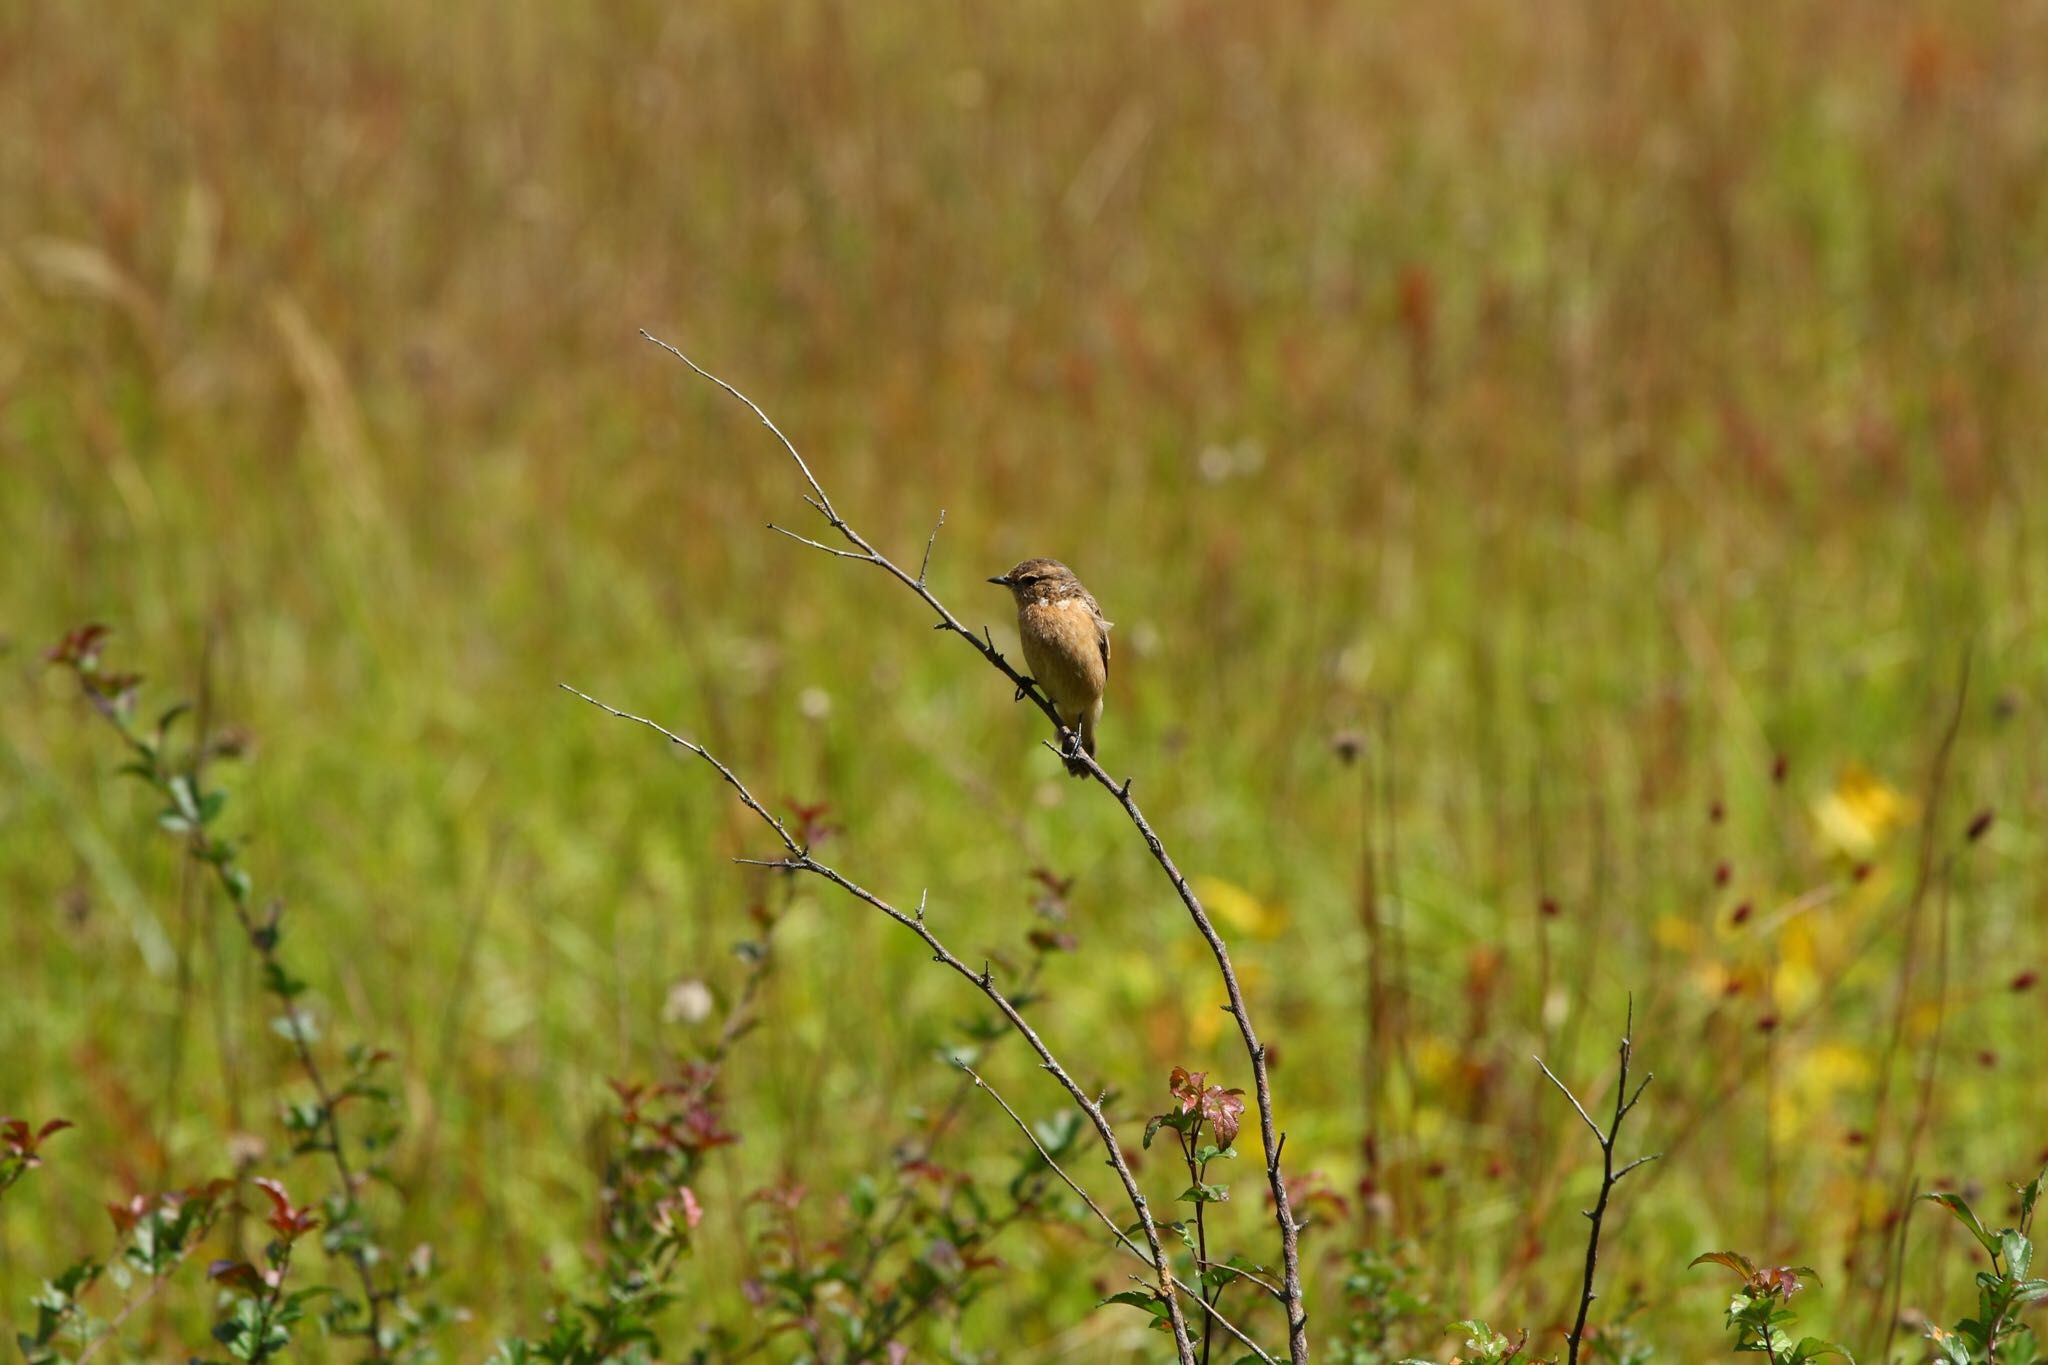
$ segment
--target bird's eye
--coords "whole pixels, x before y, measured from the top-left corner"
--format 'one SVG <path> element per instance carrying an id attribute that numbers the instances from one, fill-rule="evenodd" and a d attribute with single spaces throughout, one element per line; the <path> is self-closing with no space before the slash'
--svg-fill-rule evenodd
<path id="1" fill-rule="evenodd" d="M 1042 580 L 1037 576 L 1026 576 L 1019 580 L 1019 585 L 1028 587 L 1036 584 Z"/>

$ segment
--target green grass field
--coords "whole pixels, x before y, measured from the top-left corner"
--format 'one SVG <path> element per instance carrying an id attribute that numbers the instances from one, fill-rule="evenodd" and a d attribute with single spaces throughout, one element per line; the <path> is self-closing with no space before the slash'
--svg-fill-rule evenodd
<path id="1" fill-rule="evenodd" d="M 392 1050 L 406 1108 L 392 1243 L 433 1242 L 472 1321 L 443 1339 L 450 1360 L 527 1329 L 588 1264 L 607 1076 L 651 1075 L 708 1039 L 667 1005 L 679 982 L 735 990 L 747 913 L 775 876 L 728 862 L 772 850 L 711 774 L 556 689 L 564 681 L 708 742 L 775 803 L 831 802 L 833 861 L 1001 962 L 1030 926 L 1035 866 L 1073 877 L 1071 932 L 1034 1017 L 1079 1074 L 1115 1087 L 1132 1145 L 1177 1062 L 1250 1084 L 1202 946 L 1112 801 L 1061 776 L 1030 711 L 898 587 L 763 529 L 814 530 L 788 459 L 746 412 L 635 334 L 646 326 L 762 402 L 862 531 L 913 564 L 943 507 L 930 579 L 952 609 L 1014 646 L 1006 594 L 981 580 L 1032 554 L 1073 564 L 1117 624 L 1102 754 L 1210 896 L 1269 1038 L 1290 1168 L 1345 1196 L 1305 1237 L 1322 1340 L 1343 1323 L 1342 1254 L 1408 1239 L 1448 1320 L 1480 1312 L 1550 1352 L 1575 1303 L 1594 1151 L 1529 1054 L 1598 1096 L 1631 992 L 1650 1090 L 1630 1141 L 1670 1153 L 1616 1196 L 1596 1313 L 1641 1296 L 1640 1328 L 1675 1359 L 1715 1348 L 1728 1286 L 1685 1262 L 1723 1246 L 1821 1270 L 1808 1319 L 1874 1357 L 1885 1334 L 1875 1245 L 1842 1266 L 1858 1218 L 1885 1238 L 1902 1189 L 2027 1179 L 2044 1159 L 2043 988 L 2014 989 L 2046 961 L 2048 455 L 2048 24 L 2022 3 L 1559 4 L 840 4 L 147 3 L 0 8 L 0 1112 L 77 1121 L 0 1210 L 0 1321 L 14 1322 L 55 1266 L 106 1242 L 103 1202 L 222 1171 L 243 1134 L 277 1154 L 294 1070 L 226 910 L 186 876 L 110 742 L 42 652 L 81 621 L 104 621 L 153 709 L 192 694 L 251 738 L 225 814 L 262 886 L 280 896 L 326 1049 L 361 1038 Z M 826 1208 L 953 1092 L 944 1063 L 978 1002 L 903 933 L 819 885 L 801 891 L 725 1089 L 740 1144 L 718 1153 L 674 1331 L 744 1319 L 743 1196 L 791 1180 Z M 1019 1361 L 1161 1359 L 1135 1313 L 1092 1306 L 1129 1271 L 1094 1228 L 1015 1228 L 993 1288 L 933 1338 Z M 1904 1307 L 1948 1320 L 1970 1292 L 1964 1242 L 1926 1209 L 1906 1219 Z M 994 1105 L 973 1105 L 938 1155 L 971 1171 L 1006 1171 L 1017 1135 Z M 984 1069 L 1033 1118 L 1064 1100 L 1013 1044 Z M 1259 1257 L 1274 1239 L 1250 1158 L 1222 1226 Z M 139 1359 L 205 1330 L 164 1309 Z M 1944 792 L 1931 779 L 1969 665 Z M 1163 1204 L 1180 1185 L 1156 1155 L 1141 1173 Z"/>

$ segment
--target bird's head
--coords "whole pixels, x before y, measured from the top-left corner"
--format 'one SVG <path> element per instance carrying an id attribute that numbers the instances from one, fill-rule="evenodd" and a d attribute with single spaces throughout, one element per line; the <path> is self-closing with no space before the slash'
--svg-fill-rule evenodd
<path id="1" fill-rule="evenodd" d="M 1023 561 L 1006 573 L 989 579 L 991 583 L 1009 588 L 1020 606 L 1028 603 L 1057 601 L 1083 591 L 1076 576 L 1057 560 L 1035 558 Z"/>

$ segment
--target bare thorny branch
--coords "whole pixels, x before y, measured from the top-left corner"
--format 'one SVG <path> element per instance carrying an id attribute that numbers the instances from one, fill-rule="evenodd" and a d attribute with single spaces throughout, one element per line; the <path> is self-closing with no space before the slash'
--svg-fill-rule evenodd
<path id="1" fill-rule="evenodd" d="M 723 762 L 705 748 L 674 733 L 654 721 L 616 709 L 564 683 L 563 689 L 615 716 L 651 728 L 712 766 L 748 809 L 770 828 L 788 852 L 785 858 L 769 860 L 739 860 L 813 874 L 829 882 L 917 935 L 931 951 L 933 959 L 966 979 L 985 995 L 1038 1057 L 1040 1065 L 1065 1089 L 1093 1126 L 1139 1218 L 1158 1278 L 1155 1287 L 1168 1306 L 1182 1365 L 1193 1365 L 1194 1358 L 1185 1323 L 1155 1222 L 1101 1104 L 1076 1082 L 984 967 L 978 970 L 955 955 L 927 925 L 921 904 L 917 913 L 907 913 L 814 857 Z"/>
<path id="2" fill-rule="evenodd" d="M 1036 684 L 1007 661 L 985 629 L 979 634 L 962 623 L 926 585 L 930 558 L 943 513 L 926 544 L 923 561 L 915 577 L 882 553 L 843 518 L 795 445 L 759 405 L 731 384 L 699 366 L 678 348 L 643 331 L 642 336 L 670 353 L 695 373 L 743 403 L 772 433 L 796 465 L 808 489 L 805 500 L 851 548 L 843 549 L 804 537 L 775 525 L 771 529 L 838 558 L 861 560 L 878 567 L 920 598 L 937 617 L 932 628 L 959 636 L 1015 686 L 1018 700 L 1028 697 L 1051 721 L 1061 740 L 1058 752 L 1074 761 L 1117 800 L 1171 884 L 1214 959 L 1252 1071 L 1267 1178 L 1282 1245 L 1283 1286 L 1291 1365 L 1305 1365 L 1309 1357 L 1296 1222 L 1280 1163 L 1286 1135 L 1277 1129 L 1267 1066 L 1267 1053 L 1255 1030 L 1226 944 L 1201 902 L 1132 797 L 1129 778 L 1118 784 L 1081 746 Z M 786 832 L 752 799 L 731 772 L 697 746 L 671 736 L 716 765 L 752 809 L 786 837 Z M 1161 1289 L 1169 1304 L 1183 1361 L 1189 1358 L 1183 1320 L 1169 1283 Z M 922 921 L 889 908 L 891 915 L 922 934 Z M 881 904 L 832 873 L 827 877 L 874 904 Z M 816 872 L 804 852 L 791 846 L 797 865 Z M 986 992 L 986 978 L 964 970 Z M 1099 1128 L 1109 1146 L 1115 1141 L 1105 1128 Z M 1138 1199 L 1134 1184 L 1127 1191 Z"/>
<path id="3" fill-rule="evenodd" d="M 1593 1209 L 1581 1211 L 1590 1222 L 1577 1318 L 1568 1338 L 1568 1365 L 1578 1365 L 1590 1308 L 1596 1297 L 1594 1283 L 1602 1225 L 1613 1190 L 1624 1177 L 1641 1166 L 1660 1158 L 1661 1153 L 1639 1157 L 1615 1168 L 1615 1146 L 1623 1123 L 1655 1075 L 1647 1072 L 1632 1094 L 1629 1089 L 1629 1075 L 1632 1058 L 1633 1008 L 1632 998 L 1618 1052 L 1618 1075 L 1610 1124 L 1604 1131 L 1579 1100 L 1540 1057 L 1533 1058 L 1546 1077 L 1562 1093 L 1598 1141 L 1603 1160 L 1601 1189 Z"/>

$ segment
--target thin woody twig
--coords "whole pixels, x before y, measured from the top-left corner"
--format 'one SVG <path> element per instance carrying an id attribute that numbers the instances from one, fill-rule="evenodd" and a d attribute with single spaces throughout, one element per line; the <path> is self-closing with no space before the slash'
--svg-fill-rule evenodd
<path id="1" fill-rule="evenodd" d="M 803 536 L 773 523 L 768 523 L 766 528 L 806 546 L 835 557 L 872 562 L 872 555 L 838 549 Z"/>
<path id="2" fill-rule="evenodd" d="M 921 588 L 926 584 L 931 556 L 938 532 L 945 522 L 945 510 L 941 508 L 927 542 L 916 585 Z"/>
<path id="3" fill-rule="evenodd" d="M 616 717 L 650 728 L 713 767 L 746 807 L 771 829 L 789 855 L 772 865 L 815 874 L 914 933 L 931 951 L 933 959 L 968 980 L 993 1003 L 1015 1032 L 1026 1040 L 1042 1066 L 1065 1089 L 1093 1126 L 1137 1214 L 1155 1267 L 1159 1268 L 1158 1291 L 1167 1304 L 1180 1362 L 1193 1365 L 1194 1357 L 1185 1319 L 1148 1201 L 1137 1184 L 1101 1103 L 1081 1088 L 1006 994 L 994 983 L 986 966 L 978 971 L 954 954 L 929 928 L 921 914 L 908 913 L 814 857 L 754 795 L 732 769 L 704 747 L 647 718 L 622 711 L 565 683 L 561 689 Z"/>
<path id="4" fill-rule="evenodd" d="M 1309 1358 L 1297 1228 L 1278 1156 L 1285 1136 L 1277 1129 L 1267 1066 L 1267 1052 L 1253 1025 L 1228 948 L 1201 901 L 1130 794 L 1130 782 L 1118 783 L 1089 755 L 1074 744 L 1055 707 L 1032 680 L 1010 664 L 985 631 L 979 635 L 961 622 L 928 587 L 923 570 L 915 577 L 880 552 L 837 513 L 825 491 L 795 446 L 760 406 L 733 385 L 704 369 L 680 350 L 642 330 L 643 336 L 683 362 L 690 370 L 737 398 L 772 432 L 797 465 L 812 494 L 805 498 L 858 553 L 839 556 L 870 561 L 918 596 L 938 617 L 933 627 L 959 636 L 1015 685 L 1020 699 L 1028 696 L 1049 719 L 1072 751 L 1072 760 L 1116 798 L 1172 886 L 1215 961 L 1251 1067 L 1268 1183 L 1281 1240 L 1291 1365 L 1305 1365 Z"/>
<path id="5" fill-rule="evenodd" d="M 1604 1132 L 1568 1087 L 1550 1069 L 1539 1056 L 1533 1060 L 1570 1103 L 1595 1136 L 1602 1153 L 1602 1185 L 1594 1208 L 1582 1212 L 1590 1223 L 1581 1291 L 1575 1324 L 1568 1336 L 1568 1365 L 1577 1365 L 1586 1333 L 1589 1311 L 1596 1297 L 1594 1284 L 1602 1225 L 1613 1190 L 1626 1175 L 1641 1166 L 1658 1159 L 1661 1153 L 1642 1156 L 1615 1169 L 1614 1148 L 1623 1122 L 1636 1105 L 1655 1073 L 1647 1073 L 1631 1095 L 1629 1088 L 1629 1073 L 1632 1056 L 1632 998 L 1618 1054 L 1618 1073 L 1612 1118 Z"/>
<path id="6" fill-rule="evenodd" d="M 1536 1061 L 1543 1073 L 1567 1099 L 1598 1140 L 1604 1145 L 1606 1141 L 1604 1133 L 1569 1089 L 1548 1067 L 1540 1057 L 1535 1057 Z"/>
<path id="7" fill-rule="evenodd" d="M 793 444 L 760 407 L 736 388 L 700 367 L 679 349 L 641 329 L 641 336 L 668 351 L 700 376 L 719 386 L 748 407 L 777 438 L 795 461 L 802 472 L 815 498 L 811 503 L 837 527 L 840 523 L 827 495 Z"/>

